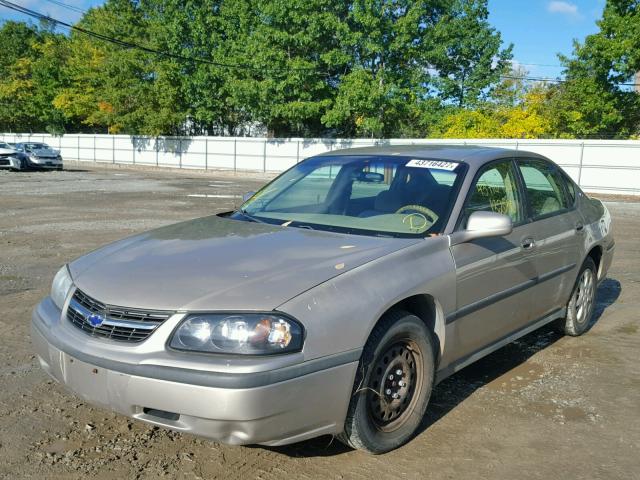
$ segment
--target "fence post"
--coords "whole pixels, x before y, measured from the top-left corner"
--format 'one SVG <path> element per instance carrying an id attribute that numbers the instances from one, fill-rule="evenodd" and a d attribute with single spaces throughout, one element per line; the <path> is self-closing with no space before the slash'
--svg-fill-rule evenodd
<path id="1" fill-rule="evenodd" d="M 205 139 L 205 171 L 208 170 L 208 136 L 206 136 Z"/>
<path id="2" fill-rule="evenodd" d="M 155 151 L 156 167 L 160 166 L 159 165 L 159 155 L 158 138 L 160 138 L 156 136 L 155 139 Z"/>
<path id="3" fill-rule="evenodd" d="M 96 155 L 96 136 L 94 132 L 93 139 L 93 160 L 95 164 L 97 162 Z"/>
<path id="4" fill-rule="evenodd" d="M 266 172 L 266 156 L 267 144 L 267 140 L 265 137 L 263 148 L 263 172 Z"/>
<path id="5" fill-rule="evenodd" d="M 299 163 L 300 159 L 300 140 L 297 140 L 297 149 L 296 160 L 296 164 Z"/>
<path id="6" fill-rule="evenodd" d="M 112 164 L 115 164 L 115 135 L 112 135 Z"/>
<path id="7" fill-rule="evenodd" d="M 80 158 L 80 136 L 78 133 L 77 138 L 77 161 L 79 164 Z"/>
<path id="8" fill-rule="evenodd" d="M 135 152 L 136 148 L 135 141 L 135 136 L 133 136 L 131 137 L 132 141 L 132 148 L 133 146 L 132 155 L 132 164 L 135 165 Z"/>
<path id="9" fill-rule="evenodd" d="M 237 173 L 237 139 L 238 138 L 234 137 L 234 145 L 233 162 L 233 166 L 234 174 Z"/>
<path id="10" fill-rule="evenodd" d="M 179 155 L 179 168 L 182 169 L 182 137 L 179 137 L 178 141 Z"/>
<path id="11" fill-rule="evenodd" d="M 577 181 L 579 187 L 581 187 L 581 180 L 583 164 L 584 148 L 584 141 L 582 141 L 581 144 L 580 156 L 579 163 L 578 182 Z"/>

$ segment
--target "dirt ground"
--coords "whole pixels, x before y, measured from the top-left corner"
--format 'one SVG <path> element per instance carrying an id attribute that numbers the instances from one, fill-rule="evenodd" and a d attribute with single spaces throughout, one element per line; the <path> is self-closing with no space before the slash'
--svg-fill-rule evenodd
<path id="1" fill-rule="evenodd" d="M 340 478 L 535 479 L 640 479 L 640 203 L 608 202 L 613 216 L 617 246 L 614 263 L 598 294 L 597 321 L 589 333 L 579 338 L 562 337 L 548 327 L 500 350 L 444 381 L 435 389 L 422 433 L 406 446 L 388 454 L 376 457 L 353 451 L 327 436 L 282 448 L 231 447 L 153 427 L 87 405 L 50 380 L 39 367 L 30 347 L 29 324 L 32 307 L 48 292 L 52 276 L 62 264 L 101 245 L 147 229 L 228 209 L 240 201 L 235 197 L 262 184 L 266 177 L 217 172 L 153 171 L 80 167 L 73 171 L 20 173 L 0 172 L 0 478 L 75 479 L 183 478 L 206 479 Z"/>

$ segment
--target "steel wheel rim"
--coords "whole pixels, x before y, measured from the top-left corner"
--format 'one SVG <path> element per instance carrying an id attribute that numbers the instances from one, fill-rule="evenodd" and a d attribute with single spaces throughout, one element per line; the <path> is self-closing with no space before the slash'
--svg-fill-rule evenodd
<path id="1" fill-rule="evenodd" d="M 422 387 L 423 367 L 421 357 L 416 344 L 409 340 L 401 340 L 390 345 L 377 359 L 372 369 L 368 384 L 368 396 L 367 407 L 370 418 L 377 429 L 386 432 L 394 431 L 402 426 L 410 417 L 418 398 L 416 394 Z"/>
<path id="2" fill-rule="evenodd" d="M 583 270 L 583 272 L 578 283 L 574 297 L 574 305 L 576 316 L 577 323 L 583 324 L 589 319 L 593 305 L 595 287 L 594 274 L 590 269 Z"/>

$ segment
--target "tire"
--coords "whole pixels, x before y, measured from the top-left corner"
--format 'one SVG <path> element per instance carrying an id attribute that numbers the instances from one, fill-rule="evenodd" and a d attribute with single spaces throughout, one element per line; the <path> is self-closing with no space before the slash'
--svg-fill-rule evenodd
<path id="1" fill-rule="evenodd" d="M 577 336 L 581 335 L 589 329 L 594 310 L 597 286 L 597 269 L 592 257 L 587 257 L 580 270 L 569 301 L 567 307 L 567 311 L 566 318 L 560 323 L 560 330 L 565 334 L 571 336 Z"/>
<path id="2" fill-rule="evenodd" d="M 348 446 L 374 454 L 384 453 L 399 447 L 413 438 L 424 416 L 431 393 L 435 370 L 434 342 L 431 333 L 425 324 L 417 317 L 404 311 L 394 311 L 385 315 L 372 332 L 363 350 L 356 376 L 343 432 L 336 437 Z"/>

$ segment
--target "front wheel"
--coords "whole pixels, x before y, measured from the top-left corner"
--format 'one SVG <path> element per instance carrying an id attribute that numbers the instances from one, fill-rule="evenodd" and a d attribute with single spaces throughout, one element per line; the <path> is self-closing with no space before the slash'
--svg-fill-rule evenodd
<path id="1" fill-rule="evenodd" d="M 433 342 L 431 332 L 418 317 L 403 311 L 389 312 L 373 330 L 363 350 L 345 423 L 344 431 L 337 438 L 352 447 L 376 454 L 387 452 L 401 446 L 414 436 L 424 416 L 432 389 L 435 367 Z"/>
<path id="2" fill-rule="evenodd" d="M 594 310 L 597 285 L 597 268 L 592 258 L 588 257 L 582 266 L 568 304 L 566 317 L 561 325 L 561 331 L 566 334 L 572 336 L 578 336 L 584 333 L 589 327 Z"/>

